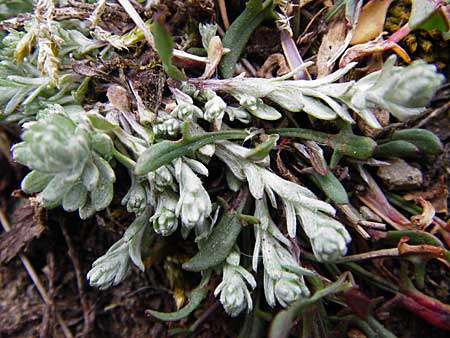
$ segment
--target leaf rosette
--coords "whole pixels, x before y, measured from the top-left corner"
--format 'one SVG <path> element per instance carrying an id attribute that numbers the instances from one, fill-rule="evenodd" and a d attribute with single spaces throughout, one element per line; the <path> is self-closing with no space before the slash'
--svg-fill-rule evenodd
<path id="1" fill-rule="evenodd" d="M 21 186 L 22 190 L 28 193 L 39 193 L 39 199 L 44 207 L 51 208 L 62 205 L 65 210 L 70 212 L 78 210 L 82 220 L 91 216 L 96 212 L 105 208 L 110 204 L 113 197 L 113 184 L 115 180 L 115 174 L 105 157 L 106 156 L 105 149 L 112 149 L 112 147 L 98 147 L 97 136 L 93 133 L 83 124 L 76 124 L 64 113 L 59 112 L 46 114 L 36 121 L 23 124 L 24 132 L 22 136 L 23 141 L 12 148 L 14 159 L 32 170 L 24 179 Z M 100 155 L 99 150 L 103 150 Z"/>

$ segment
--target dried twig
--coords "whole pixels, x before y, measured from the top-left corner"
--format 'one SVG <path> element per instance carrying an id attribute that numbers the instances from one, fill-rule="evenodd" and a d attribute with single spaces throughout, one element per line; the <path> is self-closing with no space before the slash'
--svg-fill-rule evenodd
<path id="1" fill-rule="evenodd" d="M 71 260 L 74 267 L 78 291 L 79 296 L 83 311 L 84 323 L 82 334 L 83 337 L 88 337 L 89 333 L 91 329 L 92 320 L 90 311 L 89 300 L 85 292 L 84 285 L 85 278 L 81 272 L 80 262 L 72 241 L 68 232 L 64 221 L 60 222 L 60 227 L 68 247 L 68 254 Z"/>
<path id="2" fill-rule="evenodd" d="M 438 108 L 434 110 L 431 113 L 424 115 L 427 116 L 414 126 L 414 128 L 420 128 L 422 127 L 432 119 L 438 116 L 443 113 L 444 113 L 450 109 L 450 101 L 449 101 Z"/>
<path id="3" fill-rule="evenodd" d="M 218 4 L 221 16 L 224 26 L 224 27 L 226 31 L 230 25 L 229 19 L 228 18 L 226 5 L 224 0 L 218 0 Z"/>

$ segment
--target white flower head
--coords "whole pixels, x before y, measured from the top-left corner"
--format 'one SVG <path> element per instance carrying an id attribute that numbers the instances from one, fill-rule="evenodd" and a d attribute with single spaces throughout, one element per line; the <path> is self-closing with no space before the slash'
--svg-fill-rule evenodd
<path id="1" fill-rule="evenodd" d="M 317 235 L 311 240 L 311 242 L 314 254 L 319 261 L 326 262 L 331 262 L 343 256 L 347 253 L 347 244 L 350 240 L 349 236 L 346 230 L 342 231 L 329 227 L 322 227 L 318 229 Z"/>
<path id="2" fill-rule="evenodd" d="M 175 212 L 177 216 L 180 216 L 183 226 L 190 230 L 196 227 L 202 228 L 202 227 L 206 220 L 210 216 L 212 209 L 212 205 L 209 195 L 205 190 L 201 181 L 188 164 L 187 164 L 180 158 L 175 161 L 175 174 L 179 184 L 180 198 L 177 204 Z"/>
<path id="3" fill-rule="evenodd" d="M 134 183 L 129 191 L 121 201 L 122 205 L 126 205 L 127 211 L 131 213 L 135 213 L 138 214 L 142 212 L 145 208 L 147 203 L 147 193 L 143 185 L 139 183 Z"/>
<path id="4" fill-rule="evenodd" d="M 181 120 L 192 119 L 203 118 L 203 111 L 198 107 L 193 104 L 185 103 L 181 103 L 177 105 L 177 106 L 171 113 L 173 116 Z"/>
<path id="5" fill-rule="evenodd" d="M 172 186 L 174 182 L 172 172 L 171 174 L 171 169 L 174 170 L 168 165 L 164 166 L 162 166 L 155 171 L 151 172 L 147 175 L 148 179 L 155 187 L 158 191 L 163 191 Z"/>
<path id="6" fill-rule="evenodd" d="M 309 290 L 305 286 L 303 281 L 298 276 L 294 276 L 294 278 L 282 278 L 276 281 L 275 280 L 274 290 L 275 296 L 277 300 L 281 306 L 286 307 L 301 297 L 309 297 Z"/>
<path id="7" fill-rule="evenodd" d="M 155 232 L 163 236 L 168 236 L 174 233 L 178 226 L 178 219 L 175 212 L 177 201 L 175 194 L 169 192 L 165 192 L 158 196 L 158 200 L 155 213 L 150 219 L 153 223 L 153 227 Z"/>
<path id="8" fill-rule="evenodd" d="M 227 105 L 222 98 L 213 92 L 214 91 L 209 91 L 209 90 L 205 92 L 205 96 L 208 100 L 205 104 L 205 108 L 204 119 L 211 122 L 222 117 L 227 107 Z"/>
<path id="9" fill-rule="evenodd" d="M 158 118 L 157 123 L 153 125 L 153 130 L 154 134 L 161 135 L 166 135 L 173 136 L 177 135 L 180 129 L 181 124 L 179 120 L 170 116 L 167 116 L 163 118 Z"/>
<path id="10" fill-rule="evenodd" d="M 238 274 L 234 274 L 219 285 L 215 292 L 216 296 L 220 291 L 220 300 L 225 310 L 230 316 L 235 317 L 241 313 L 248 306 L 246 297 L 245 292 L 248 291 L 245 284 Z"/>
<path id="11" fill-rule="evenodd" d="M 331 217 L 323 213 L 318 213 L 306 208 L 304 208 L 297 206 L 296 211 L 299 219 L 301 220 L 302 226 L 306 234 L 310 239 L 314 254 L 319 261 L 326 262 L 331 262 L 345 255 L 347 251 L 347 244 L 352 240 L 346 228 L 342 224 Z"/>
<path id="12" fill-rule="evenodd" d="M 220 300 L 225 310 L 230 316 L 235 317 L 240 314 L 243 310 L 247 309 L 247 313 L 251 311 L 253 307 L 252 299 L 246 283 L 253 289 L 256 287 L 256 282 L 253 276 L 249 272 L 239 265 L 240 258 L 240 254 L 237 248 L 231 252 L 227 259 L 223 269 L 223 280 L 217 287 L 214 293 L 216 297 L 220 294 Z"/>
<path id="13" fill-rule="evenodd" d="M 174 212 L 174 211 L 164 208 L 162 208 L 159 212 L 156 218 L 153 219 L 153 227 L 155 232 L 163 236 L 168 236 L 174 233 L 178 226 L 178 220 Z"/>

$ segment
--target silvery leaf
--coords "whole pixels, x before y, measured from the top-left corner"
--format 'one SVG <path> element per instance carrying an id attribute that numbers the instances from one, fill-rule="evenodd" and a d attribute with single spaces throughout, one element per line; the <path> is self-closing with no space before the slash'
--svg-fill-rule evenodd
<path id="1" fill-rule="evenodd" d="M 276 304 L 274 288 L 274 282 L 265 269 L 264 274 L 264 292 L 266 300 L 269 306 L 274 307 Z"/>
<path id="2" fill-rule="evenodd" d="M 228 167 L 236 178 L 241 181 L 244 181 L 246 178 L 239 160 L 234 156 L 230 154 L 220 146 L 218 144 L 216 151 L 216 156 L 220 158 Z"/>
<path id="3" fill-rule="evenodd" d="M 62 199 L 65 193 L 69 191 L 72 185 L 71 183 L 66 181 L 64 174 L 58 174 L 52 178 L 45 188 L 41 193 L 40 196 L 44 205 L 51 205 L 54 203 L 59 203 Z"/>
<path id="4" fill-rule="evenodd" d="M 255 116 L 261 119 L 270 121 L 274 121 L 279 119 L 283 116 L 276 109 L 264 103 L 259 103 L 261 104 L 258 104 L 255 110 L 249 110 L 250 113 Z"/>
<path id="5" fill-rule="evenodd" d="M 270 201 L 273 208 L 277 208 L 277 202 L 275 194 L 273 190 L 266 184 L 264 189 L 269 200 Z"/>
<path id="6" fill-rule="evenodd" d="M 255 231 L 255 241 L 252 259 L 252 268 L 254 272 L 257 272 L 258 265 L 260 256 L 261 248 L 262 232 L 264 231 L 259 227 L 254 227 Z"/>
<path id="7" fill-rule="evenodd" d="M 350 115 L 347 109 L 334 100 L 330 97 L 326 95 L 325 95 L 320 91 L 312 89 L 305 89 L 303 94 L 320 99 L 326 103 L 335 113 L 345 121 L 349 123 L 353 123 L 355 122 L 351 116 Z"/>
<path id="8" fill-rule="evenodd" d="M 289 201 L 285 200 L 283 200 L 284 207 L 286 216 L 286 221 L 289 237 L 294 238 L 296 237 L 296 228 L 297 222 L 296 218 L 295 209 L 293 203 Z"/>
<path id="9" fill-rule="evenodd" d="M 241 181 L 237 178 L 236 177 L 231 170 L 226 170 L 226 173 L 225 171 L 227 185 L 230 190 L 234 192 L 238 192 L 240 190 L 241 186 Z"/>
<path id="10" fill-rule="evenodd" d="M 62 203 L 64 210 L 71 212 L 76 210 L 80 208 L 86 203 L 87 197 L 87 191 L 85 187 L 84 187 L 82 183 L 78 183 L 74 185 L 73 185 L 71 189 L 64 195 Z"/>
<path id="11" fill-rule="evenodd" d="M 269 93 L 266 97 L 280 106 L 285 109 L 292 112 L 298 112 L 302 111 L 304 104 L 302 91 L 298 88 L 286 85 L 284 83 L 280 83 L 275 87 L 276 89 Z"/>
<path id="12" fill-rule="evenodd" d="M 304 96 L 303 99 L 304 106 L 303 107 L 303 111 L 319 119 L 326 120 L 332 120 L 336 118 L 337 116 L 335 112 L 327 106 L 318 100 L 308 96 Z"/>
<path id="13" fill-rule="evenodd" d="M 149 216 L 148 212 L 144 212 L 144 213 L 137 217 L 133 223 L 129 227 L 125 233 L 123 237 L 124 242 L 128 245 L 129 249 L 129 254 L 130 258 L 135 265 L 142 271 L 146 270 L 145 269 L 141 256 L 141 245 L 143 237 L 146 227 L 149 223 Z"/>
<path id="14" fill-rule="evenodd" d="M 188 164 L 191 169 L 195 172 L 199 174 L 204 176 L 208 176 L 208 170 L 206 166 L 200 162 L 196 160 L 187 157 L 183 157 L 183 161 L 187 164 Z"/>
<path id="15" fill-rule="evenodd" d="M 84 185 L 88 191 L 92 191 L 97 185 L 99 180 L 100 174 L 100 173 L 97 167 L 90 158 L 86 163 L 82 176 L 82 181 Z"/>
<path id="16" fill-rule="evenodd" d="M 95 164 L 99 170 L 101 177 L 102 177 L 107 181 L 111 183 L 115 183 L 115 174 L 108 162 L 98 155 L 94 153 L 93 154 L 93 159 Z"/>
<path id="17" fill-rule="evenodd" d="M 86 202 L 79 210 L 79 214 L 80 218 L 84 220 L 94 215 L 96 210 L 95 209 L 92 204 L 89 197 L 88 198 Z"/>
<path id="18" fill-rule="evenodd" d="M 247 179 L 250 191 L 252 195 L 255 199 L 260 199 L 263 197 L 264 193 L 264 186 L 263 179 L 260 174 L 258 170 L 257 165 L 250 163 L 248 165 L 244 166 L 243 170 Z"/>
<path id="19" fill-rule="evenodd" d="M 96 211 L 104 210 L 111 202 L 113 198 L 114 193 L 113 188 L 113 184 L 102 176 L 101 176 L 97 185 L 94 190 L 91 191 L 90 196 L 92 203 L 92 205 Z"/>
<path id="20" fill-rule="evenodd" d="M 208 50 L 209 43 L 212 37 L 216 36 L 217 29 L 217 25 L 215 24 L 204 24 L 200 23 L 199 26 L 199 32 L 201 36 L 203 48 L 206 50 Z"/>
<path id="21" fill-rule="evenodd" d="M 33 193 L 42 191 L 50 181 L 51 180 L 53 176 L 49 175 L 33 170 L 22 180 L 21 184 L 21 188 L 24 192 L 29 193 Z"/>

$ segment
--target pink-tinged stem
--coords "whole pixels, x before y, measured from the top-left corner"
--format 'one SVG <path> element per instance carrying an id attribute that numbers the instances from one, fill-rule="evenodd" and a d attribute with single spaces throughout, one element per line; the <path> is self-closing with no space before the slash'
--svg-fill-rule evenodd
<path id="1" fill-rule="evenodd" d="M 398 230 L 403 230 L 407 228 L 411 223 L 406 217 L 391 206 L 386 197 L 373 178 L 368 172 L 361 167 L 360 171 L 362 176 L 367 183 L 368 188 L 364 195 L 358 195 L 359 199 L 370 208 L 386 222 Z"/>
<path id="2" fill-rule="evenodd" d="M 280 35 L 282 48 L 290 68 L 292 70 L 296 69 L 304 63 L 300 55 L 296 45 L 289 33 L 285 30 L 281 30 Z M 298 72 L 294 75 L 294 79 L 299 80 L 307 80 L 311 79 L 309 74 L 306 69 Z"/>
<path id="3" fill-rule="evenodd" d="M 386 43 L 388 42 L 393 43 L 397 43 L 400 41 L 409 34 L 410 34 L 411 30 L 408 24 L 406 24 L 400 28 L 389 37 L 386 41 Z"/>
<path id="4" fill-rule="evenodd" d="M 394 298 L 384 305 L 383 308 L 398 306 L 418 315 L 431 324 L 444 330 L 450 330 L 450 307 L 447 305 L 435 299 L 425 295 L 417 291 L 412 292 L 408 290 L 406 290 L 401 293 L 397 294 Z"/>

